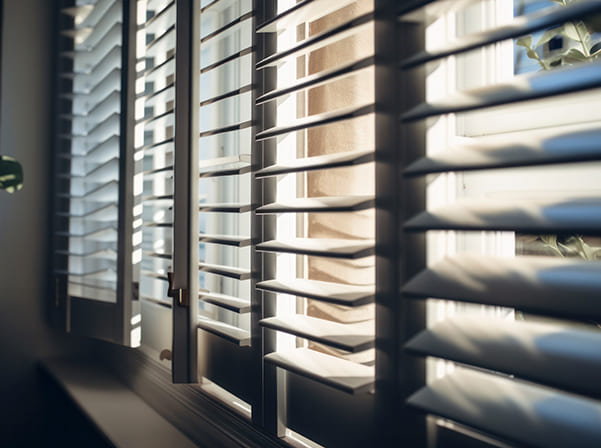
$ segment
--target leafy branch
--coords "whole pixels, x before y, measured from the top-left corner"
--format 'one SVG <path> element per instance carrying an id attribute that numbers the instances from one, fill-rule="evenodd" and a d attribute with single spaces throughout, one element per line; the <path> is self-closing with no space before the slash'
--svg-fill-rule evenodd
<path id="1" fill-rule="evenodd" d="M 525 48 L 527 56 L 537 62 L 543 70 L 550 70 L 555 67 L 563 65 L 569 65 L 584 62 L 591 62 L 601 57 L 601 42 L 592 43 L 591 34 L 591 28 L 596 29 L 599 21 L 594 18 L 588 20 L 568 22 L 560 26 L 545 31 L 538 41 L 533 44 L 533 35 L 524 36 L 516 41 L 517 45 Z M 574 42 L 578 45 L 562 49 L 561 52 L 553 54 L 546 58 L 540 56 L 537 50 L 556 38 L 564 38 Z M 571 0 L 550 0 L 564 7 L 568 6 Z"/>

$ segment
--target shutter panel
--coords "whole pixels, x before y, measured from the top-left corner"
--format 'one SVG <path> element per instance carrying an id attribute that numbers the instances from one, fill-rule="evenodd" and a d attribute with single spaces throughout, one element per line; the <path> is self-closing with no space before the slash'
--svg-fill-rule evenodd
<path id="1" fill-rule="evenodd" d="M 277 2 L 277 9 L 256 29 L 261 37 L 274 40 L 255 65 L 267 80 L 255 103 L 264 119 L 256 136 L 256 148 L 263 156 L 263 166 L 252 174 L 263 192 L 262 202 L 255 212 L 263 231 L 255 247 L 262 256 L 262 279 L 255 285 L 263 300 L 264 355 L 266 394 L 266 426 L 282 437 L 297 434 L 327 446 L 366 446 L 374 440 L 369 412 L 372 406 L 370 391 L 374 386 L 374 268 L 375 240 L 374 157 L 375 134 L 373 5 L 368 2 L 315 0 L 299 2 Z M 276 408 L 285 413 L 285 420 L 277 419 Z"/>
<path id="2" fill-rule="evenodd" d="M 253 107 L 254 88 L 254 2 L 250 0 L 220 0 L 213 2 L 200 2 L 200 35 L 196 37 L 200 55 L 200 72 L 195 80 L 200 86 L 199 103 L 194 105 L 199 113 L 198 169 L 194 187 L 199 191 L 198 212 L 198 226 L 193 232 L 198 241 L 198 288 L 193 297 L 198 303 L 198 366 L 204 389 L 209 392 L 221 390 L 219 398 L 247 418 L 258 418 L 261 412 L 258 408 L 260 381 L 258 376 L 257 352 L 260 348 L 258 334 L 252 332 L 251 312 L 256 309 L 251 306 L 251 157 L 255 117 Z"/>
<path id="3" fill-rule="evenodd" d="M 138 1 L 136 105 L 136 176 L 140 184 L 136 193 L 136 209 L 141 211 L 140 219 L 141 225 L 136 229 L 141 241 L 139 282 L 140 286 L 140 297 L 143 316 L 143 349 L 154 358 L 169 362 L 171 357 L 164 357 L 164 350 L 172 348 L 172 302 L 168 295 L 168 273 L 173 270 L 174 168 L 175 110 L 175 34 L 176 6 L 174 1 Z"/>
<path id="4" fill-rule="evenodd" d="M 134 294 L 131 238 L 133 222 L 131 195 L 133 180 L 132 136 L 128 129 L 131 112 L 125 99 L 133 79 L 129 74 L 130 47 L 127 43 L 130 33 L 129 18 L 133 10 L 128 1 L 100 0 L 83 4 L 63 2 L 60 18 L 59 80 L 57 138 L 54 260 L 56 284 L 56 307 L 64 316 L 66 329 L 72 332 L 134 346 L 139 344 L 140 336 L 138 303 Z"/>
<path id="5" fill-rule="evenodd" d="M 478 135 L 452 140 L 447 147 L 434 138 L 427 148 L 427 155 L 406 166 L 405 178 L 436 174 L 449 183 L 453 195 L 453 176 L 462 180 L 463 189 L 478 188 L 470 198 L 450 200 L 448 204 L 433 205 L 405 222 L 404 232 L 429 232 L 429 253 L 435 253 L 436 231 L 452 232 L 453 237 L 466 230 L 483 241 L 494 232 L 511 232 L 504 234 L 517 248 L 501 255 L 467 244 L 436 260 L 403 285 L 404 300 L 436 299 L 448 308 L 465 309 L 464 303 L 482 305 L 479 311 L 504 308 L 503 316 L 484 315 L 458 311 L 423 329 L 406 344 L 405 349 L 415 355 L 458 363 L 441 378 L 434 379 L 407 399 L 409 406 L 467 428 L 463 437 L 484 433 L 506 443 L 540 447 L 579 446 L 598 446 L 601 441 L 601 395 L 596 379 L 601 372 L 598 350 L 601 338 L 597 300 L 601 292 L 599 253 L 594 245 L 599 236 L 599 187 L 590 173 L 599 173 L 599 113 L 572 116 L 569 104 L 585 109 L 587 98 L 599 98 L 599 60 L 591 56 L 590 61 L 563 60 L 568 66 L 515 75 L 509 82 L 493 82 L 481 87 L 463 89 L 425 102 L 405 112 L 401 119 L 406 129 L 421 121 L 431 128 L 444 121 L 453 133 L 453 122 L 467 129 L 477 115 L 466 113 L 475 110 L 495 129 L 504 126 L 504 136 L 482 128 Z M 408 78 L 414 70 L 444 66 L 454 78 L 463 57 L 483 63 L 490 45 L 508 45 L 517 61 L 520 46 L 510 40 L 530 35 L 535 43 L 545 31 L 574 24 L 592 35 L 598 31 L 590 21 L 601 13 L 601 3 L 589 1 L 557 5 L 552 2 L 535 2 L 541 7 L 515 18 L 507 24 L 468 34 L 412 55 L 400 63 Z M 433 24 L 450 10 L 442 2 L 424 2 L 402 11 L 402 26 L 421 19 Z M 496 179 L 504 179 L 503 193 L 483 195 Z M 553 56 L 555 49 L 543 43 L 536 54 L 540 59 Z M 512 124 L 511 114 L 527 117 L 523 123 Z M 471 184 L 471 173 L 487 181 Z M 561 45 L 574 40 L 560 35 Z M 565 106 L 561 115 L 553 112 Z"/>

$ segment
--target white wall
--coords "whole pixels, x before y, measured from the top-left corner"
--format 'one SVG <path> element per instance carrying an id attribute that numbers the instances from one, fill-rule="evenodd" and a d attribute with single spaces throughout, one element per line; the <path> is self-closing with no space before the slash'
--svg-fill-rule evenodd
<path id="1" fill-rule="evenodd" d="M 36 362 L 41 358 L 67 354 L 87 349 L 87 341 L 73 339 L 48 328 L 45 315 L 47 295 L 46 284 L 48 234 L 48 219 L 47 186 L 49 177 L 51 109 L 53 0 L 4 0 L 4 26 L 2 38 L 2 76 L 0 138 L 0 154 L 16 157 L 23 165 L 25 180 L 24 189 L 12 195 L 0 190 L 0 446 L 34 446 L 48 434 L 48 427 L 59 406 L 49 402 L 57 400 L 57 395 L 50 395 L 49 388 L 37 369 Z"/>

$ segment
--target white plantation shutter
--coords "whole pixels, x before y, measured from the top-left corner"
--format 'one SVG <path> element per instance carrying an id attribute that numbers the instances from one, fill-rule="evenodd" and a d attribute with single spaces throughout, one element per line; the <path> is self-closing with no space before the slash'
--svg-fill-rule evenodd
<path id="1" fill-rule="evenodd" d="M 546 71 L 535 65 L 534 71 L 451 92 L 407 110 L 401 118 L 407 130 L 414 123 L 459 122 L 467 129 L 476 121 L 481 132 L 435 149 L 431 143 L 423 157 L 408 165 L 404 174 L 410 178 L 438 173 L 446 179 L 458 179 L 468 195 L 429 207 L 405 222 L 405 232 L 429 232 L 429 250 L 434 249 L 436 235 L 451 235 L 466 244 L 430 262 L 426 268 L 403 285 L 404 300 L 441 299 L 436 306 L 455 309 L 414 336 L 405 346 L 412 354 L 451 361 L 457 364 L 408 398 L 407 405 L 444 420 L 463 435 L 464 439 L 440 437 L 436 446 L 455 446 L 477 440 L 523 446 L 598 446 L 601 442 L 601 405 L 597 378 L 601 372 L 598 300 L 601 290 L 598 245 L 601 189 L 598 180 L 600 114 L 588 104 L 598 104 L 601 84 L 600 60 L 590 57 L 588 61 L 568 63 Z M 538 2 L 540 8 L 503 24 L 474 32 L 414 54 L 401 62 L 407 76 L 431 61 L 430 67 L 446 67 L 453 78 L 453 67 L 461 67 L 463 57 L 483 61 L 487 50 L 510 46 L 510 68 L 521 47 L 511 40 L 532 34 L 535 43 L 545 31 L 574 23 L 593 37 L 575 48 L 592 54 L 601 2 L 587 1 L 558 5 L 552 2 Z M 434 23 L 450 11 L 442 2 L 420 2 L 432 5 L 403 11 L 401 27 L 412 22 Z M 482 243 L 496 238 L 505 242 L 501 253 L 470 247 L 475 237 Z M 541 44 L 538 57 L 553 57 L 553 46 Z M 573 39 L 563 36 L 559 42 L 567 52 Z"/>
<path id="2" fill-rule="evenodd" d="M 129 53 L 129 2 L 100 0 L 95 2 L 63 2 L 61 9 L 61 46 L 59 50 L 59 72 L 57 156 L 55 161 L 56 171 L 55 230 L 54 259 L 56 290 L 55 304 L 59 312 L 64 314 L 65 326 L 70 331 L 135 346 L 139 344 L 138 306 L 133 293 L 131 256 L 133 250 L 131 236 L 132 219 L 131 196 L 133 164 L 128 126 L 131 116 L 125 94 L 131 81 L 127 68 Z"/>
<path id="3" fill-rule="evenodd" d="M 198 226 L 196 231 L 198 242 L 198 293 L 191 296 L 198 301 L 198 354 L 199 376 L 208 388 L 213 383 L 244 402 L 245 415 L 250 416 L 251 409 L 259 402 L 256 354 L 260 347 L 251 347 L 253 338 L 258 342 L 257 334 L 253 335 L 251 329 L 251 156 L 254 133 L 253 116 L 254 13 L 252 0 L 221 0 L 210 2 L 200 2 L 200 10 L 195 12 L 200 18 L 199 52 L 200 56 L 200 71 L 194 80 L 199 86 L 198 122 L 199 127 L 197 180 L 192 188 L 198 188 Z"/>
<path id="4" fill-rule="evenodd" d="M 329 2 L 316 0 L 296 3 L 280 1 L 257 27 L 257 34 L 273 40 L 255 66 L 266 80 L 256 102 L 263 120 L 257 136 L 256 151 L 262 155 L 262 168 L 253 174 L 263 193 L 260 206 L 255 211 L 262 229 L 255 249 L 262 254 L 262 270 L 256 288 L 263 300 L 263 318 L 259 324 L 264 328 L 265 426 L 288 441 L 308 439 L 323 446 L 368 446 L 375 441 L 373 390 L 375 386 L 375 335 L 374 308 L 376 271 L 375 248 L 375 161 L 376 147 L 375 38 L 374 3 L 358 1 Z"/>

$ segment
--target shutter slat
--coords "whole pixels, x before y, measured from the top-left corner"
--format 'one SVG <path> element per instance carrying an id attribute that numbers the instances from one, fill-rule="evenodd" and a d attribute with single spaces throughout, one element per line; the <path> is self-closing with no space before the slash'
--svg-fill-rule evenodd
<path id="1" fill-rule="evenodd" d="M 437 155 L 420 159 L 409 166 L 405 171 L 405 175 L 411 176 L 450 171 L 460 171 L 482 169 L 500 168 L 586 161 L 601 160 L 601 128 L 572 131 L 549 132 L 535 136 L 512 140 L 498 139 L 489 142 L 485 141 L 477 141 L 464 145 L 457 145 Z"/>
<path id="2" fill-rule="evenodd" d="M 232 278 L 239 280 L 246 280 L 251 278 L 251 271 L 247 269 L 238 268 L 229 266 L 219 265 L 200 262 L 198 265 L 199 271 L 205 272 L 227 277 Z"/>
<path id="3" fill-rule="evenodd" d="M 118 215 L 118 204 L 116 202 L 105 205 L 86 213 L 79 214 L 61 213 L 57 213 L 57 216 L 66 217 L 70 219 L 83 219 L 93 221 L 112 221 L 117 219 Z"/>
<path id="4" fill-rule="evenodd" d="M 374 65 L 376 59 L 372 56 L 371 56 L 339 66 L 297 79 L 293 84 L 280 87 L 258 97 L 255 104 L 260 105 L 300 90 L 304 90 L 322 85 L 330 81 L 347 76 L 351 75 L 360 70 Z"/>
<path id="5" fill-rule="evenodd" d="M 112 249 L 101 249 L 85 253 L 81 253 L 71 252 L 62 250 L 58 250 L 55 252 L 59 255 L 78 258 L 92 258 L 109 259 L 113 259 L 117 257 L 117 252 Z"/>
<path id="6" fill-rule="evenodd" d="M 160 201 L 173 200 L 173 195 L 169 194 L 170 195 L 158 195 L 146 196 L 142 197 L 143 202 L 151 204 L 149 203 Z"/>
<path id="7" fill-rule="evenodd" d="M 528 446 L 549 448 L 573 446 L 576 440 L 579 447 L 598 447 L 601 440 L 601 402 L 564 394 L 557 391 L 528 385 L 509 378 L 461 369 L 457 369 L 453 374 L 448 375 L 413 394 L 408 400 L 408 404 L 425 412 L 453 420 L 497 436 Z"/>
<path id="8" fill-rule="evenodd" d="M 374 385 L 374 368 L 355 363 L 307 349 L 302 348 L 286 352 L 270 353 L 264 357 L 265 361 L 284 369 L 347 393 L 354 394 L 369 391 Z"/>
<path id="9" fill-rule="evenodd" d="M 601 1 L 595 0 L 590 0 L 585 2 L 576 2 L 569 4 L 564 7 L 552 9 L 548 8 L 528 15 L 515 18 L 513 23 L 489 30 L 469 35 L 459 38 L 431 51 L 424 51 L 402 62 L 402 68 L 410 68 L 431 61 L 457 54 L 505 40 L 522 36 L 563 24 L 570 21 L 581 19 L 601 11 Z"/>
<path id="10" fill-rule="evenodd" d="M 344 108 L 313 115 L 299 119 L 287 124 L 273 127 L 257 133 L 256 136 L 257 141 L 265 140 L 296 131 L 333 123 L 340 121 L 347 120 L 374 112 L 375 108 L 372 103 L 367 105 L 361 105 Z"/>
<path id="11" fill-rule="evenodd" d="M 213 31 L 208 34 L 201 36 L 201 45 L 227 31 L 233 27 L 253 17 L 253 12 L 248 12 L 234 19 L 233 19 L 226 24 L 219 28 Z"/>
<path id="12" fill-rule="evenodd" d="M 202 212 L 232 213 L 245 213 L 250 212 L 252 208 L 250 204 L 218 203 L 201 203 L 199 206 L 199 211 Z"/>
<path id="13" fill-rule="evenodd" d="M 139 77 L 148 77 L 152 75 L 156 72 L 162 69 L 167 69 L 168 64 L 173 64 L 175 60 L 175 55 L 171 55 L 168 57 L 160 63 L 154 66 L 147 69 L 143 72 L 139 73 Z M 171 69 L 171 73 L 175 72 Z"/>
<path id="14" fill-rule="evenodd" d="M 251 338 L 250 333 L 235 326 L 229 325 L 222 322 L 202 317 L 199 317 L 198 324 L 199 329 L 207 331 L 242 347 L 250 346 Z"/>
<path id="15" fill-rule="evenodd" d="M 144 222 L 143 226 L 147 228 L 173 228 L 173 223 L 171 222 Z"/>
<path id="16" fill-rule="evenodd" d="M 330 0 L 304 0 L 298 2 L 292 6 L 271 19 L 258 26 L 256 32 L 259 33 L 269 33 L 281 31 L 304 22 L 311 22 L 319 18 L 323 17 L 348 5 L 354 2 L 354 0 L 340 0 L 333 2 Z"/>
<path id="17" fill-rule="evenodd" d="M 357 34 L 361 32 L 373 19 L 373 14 L 366 14 L 353 19 L 339 26 L 315 35 L 312 37 L 302 41 L 290 48 L 276 52 L 256 63 L 257 70 L 275 66 L 284 62 L 312 52 L 320 48 Z"/>
<path id="18" fill-rule="evenodd" d="M 172 147 L 174 140 L 172 137 L 170 137 L 164 140 L 143 146 L 141 149 L 146 152 L 155 150 L 165 145 L 169 145 Z M 174 150 L 171 148 L 170 153 Z"/>
<path id="19" fill-rule="evenodd" d="M 199 238 L 199 242 L 204 243 L 220 244 L 223 245 L 241 247 L 246 247 L 250 245 L 251 241 L 250 237 L 241 236 L 235 235 L 218 235 L 200 234 Z"/>
<path id="20" fill-rule="evenodd" d="M 170 260 L 172 259 L 172 255 L 167 253 L 151 252 L 144 251 L 146 252 L 142 253 L 147 257 L 156 258 L 161 259 Z"/>
<path id="21" fill-rule="evenodd" d="M 375 207 L 375 200 L 373 196 L 348 196 L 346 197 L 319 197 L 292 199 L 284 202 L 277 202 L 259 207 L 256 211 L 257 214 L 303 213 L 330 212 L 350 212 L 363 210 Z"/>
<path id="22" fill-rule="evenodd" d="M 200 108 L 214 103 L 240 95 L 244 93 L 251 92 L 254 86 L 251 85 L 246 85 L 235 89 L 215 96 L 210 97 L 201 101 Z"/>
<path id="23" fill-rule="evenodd" d="M 228 176 L 235 175 L 240 175 L 248 173 L 251 171 L 251 166 L 247 162 L 240 161 L 236 162 L 231 162 L 230 164 L 220 167 L 208 170 L 202 170 L 198 173 L 200 178 L 208 178 Z"/>
<path id="24" fill-rule="evenodd" d="M 403 288 L 403 294 L 409 297 L 426 298 L 430 297 L 479 303 L 496 306 L 510 307 L 533 313 L 555 316 L 569 316 L 577 318 L 601 318 L 601 262 L 592 262 L 545 257 L 530 257 L 508 258 L 486 256 L 463 255 L 451 258 L 447 258 L 415 276 Z"/>
<path id="25" fill-rule="evenodd" d="M 374 151 L 353 151 L 343 153 L 297 159 L 292 161 L 281 162 L 263 169 L 256 171 L 254 175 L 257 178 L 265 178 L 284 174 L 304 172 L 325 169 L 353 166 L 371 162 L 374 160 Z"/>
<path id="26" fill-rule="evenodd" d="M 147 101 L 151 100 L 167 92 L 172 90 L 174 92 L 175 83 L 173 82 L 169 82 L 162 88 L 158 90 L 153 90 L 152 92 L 148 93 L 144 93 L 137 96 L 137 99 L 143 99 Z"/>
<path id="27" fill-rule="evenodd" d="M 175 24 L 172 24 L 160 34 L 159 35 L 154 37 L 155 38 L 148 43 L 147 42 L 146 49 L 146 53 L 150 50 L 160 42 L 168 37 L 174 38 L 175 30 Z"/>
<path id="28" fill-rule="evenodd" d="M 153 23 L 159 20 L 159 19 L 175 9 L 175 0 L 174 0 L 172 1 L 171 1 L 167 4 L 160 10 L 156 12 L 153 16 L 144 23 L 144 27 L 147 28 L 153 25 Z"/>
<path id="29" fill-rule="evenodd" d="M 77 272 L 57 271 L 58 274 L 67 275 L 73 277 L 78 277 L 82 278 L 99 280 L 106 281 L 115 281 L 117 276 L 116 277 L 116 272 L 110 269 L 103 269 L 94 271 L 81 273 Z"/>
<path id="30" fill-rule="evenodd" d="M 118 194 L 118 181 L 110 181 L 85 193 L 81 195 L 74 195 L 66 194 L 68 195 L 59 194 L 58 197 L 68 197 L 74 200 L 97 201 L 108 201 L 116 199 Z"/>
<path id="31" fill-rule="evenodd" d="M 342 324 L 299 314 L 292 316 L 273 317 L 261 320 L 259 323 L 263 327 L 291 334 L 320 343 L 339 349 L 354 353 L 363 351 L 374 347 L 375 343 L 374 330 L 374 325 L 373 321 L 358 323 L 360 324 Z"/>
<path id="32" fill-rule="evenodd" d="M 215 69 L 227 63 L 243 57 L 244 56 L 252 53 L 254 49 L 252 47 L 248 47 L 227 56 L 215 62 L 201 68 L 201 75 Z"/>
<path id="33" fill-rule="evenodd" d="M 405 348 L 424 356 L 433 356 L 513 375 L 553 387 L 597 397 L 601 397 L 601 385 L 598 380 L 601 369 L 601 331 L 587 331 L 554 325 L 494 319 L 481 316 L 463 316 L 454 318 L 448 318 L 423 331 L 408 342 Z M 482 353 L 494 353 L 494 356 L 482 356 Z"/>
<path id="34" fill-rule="evenodd" d="M 249 313 L 251 310 L 251 305 L 249 300 L 245 300 L 240 298 L 222 294 L 205 291 L 201 291 L 199 294 L 199 298 L 205 302 L 224 308 L 239 314 Z"/>
<path id="35" fill-rule="evenodd" d="M 435 102 L 421 104 L 402 115 L 402 120 L 408 122 L 444 114 L 464 112 L 484 108 L 554 96 L 601 87 L 601 63 L 587 63 L 568 67 L 559 68 L 549 72 L 517 76 L 512 82 L 460 92 Z"/>
<path id="36" fill-rule="evenodd" d="M 267 280 L 256 284 L 256 289 L 272 292 L 281 293 L 304 297 L 323 302 L 352 307 L 355 307 L 373 303 L 375 292 L 374 286 L 365 286 L 349 285 L 312 280 L 300 279 L 292 280 Z"/>
<path id="37" fill-rule="evenodd" d="M 253 121 L 246 121 L 239 123 L 235 124 L 212 129 L 206 130 L 200 133 L 200 137 L 206 137 L 226 133 L 239 130 L 245 129 L 253 126 Z"/>
<path id="38" fill-rule="evenodd" d="M 85 89 L 79 90 L 74 90 L 74 94 L 93 96 L 96 91 L 101 91 L 106 85 L 113 86 L 116 82 L 120 83 L 121 77 L 121 73 L 120 68 L 111 68 L 107 73 L 103 73 L 101 78 L 92 80 L 92 77 L 89 75 L 80 75 L 82 76 L 86 76 L 91 79 L 85 81 L 80 83 L 85 85 Z"/>
<path id="39" fill-rule="evenodd" d="M 115 1 L 102 15 L 99 21 L 94 25 L 89 25 L 92 32 L 88 34 L 82 42 L 78 44 L 76 42 L 76 47 L 92 49 L 101 41 L 103 37 L 110 33 L 117 23 L 121 29 L 122 23 L 121 5 Z M 84 29 L 88 27 L 88 25 L 84 25 Z"/>
<path id="40" fill-rule="evenodd" d="M 117 229 L 111 226 L 111 227 L 102 228 L 97 230 L 91 231 L 87 233 L 81 234 L 73 234 L 66 232 L 57 232 L 57 235 L 71 238 L 82 239 L 86 239 L 103 242 L 112 242 L 117 240 Z"/>
<path id="41" fill-rule="evenodd" d="M 260 243 L 255 246 L 258 251 L 280 253 L 288 253 L 301 255 L 318 256 L 333 258 L 352 259 L 356 259 L 374 255 L 375 249 L 373 240 L 355 240 L 312 238 L 298 238 L 288 241 L 284 241 L 274 240 Z"/>
<path id="42" fill-rule="evenodd" d="M 538 199 L 526 200 L 522 199 L 504 200 L 478 199 L 457 201 L 457 203 L 440 207 L 432 211 L 425 211 L 407 221 L 405 228 L 410 231 L 443 230 L 504 230 L 537 233 L 555 233 L 568 232 L 586 234 L 599 234 L 599 224 L 601 220 L 601 199 L 594 197 L 568 198 L 560 200 Z"/>

